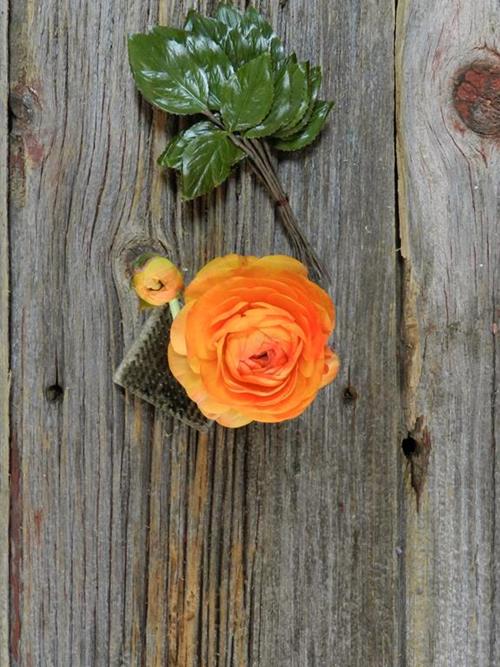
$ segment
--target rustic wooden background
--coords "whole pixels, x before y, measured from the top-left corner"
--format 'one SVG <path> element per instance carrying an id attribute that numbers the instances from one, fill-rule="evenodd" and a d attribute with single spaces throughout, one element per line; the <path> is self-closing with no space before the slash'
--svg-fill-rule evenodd
<path id="1" fill-rule="evenodd" d="M 499 424 L 500 232 L 500 134 L 483 137 L 462 124 L 451 102 L 457 71 L 478 59 L 499 67 L 500 8 L 497 0 L 270 0 L 257 3 L 292 49 L 324 66 L 324 93 L 337 102 L 323 139 L 298 157 L 278 162 L 294 208 L 331 270 L 339 318 L 335 342 L 344 364 L 339 378 L 304 416 L 289 424 L 213 431 L 206 440 L 124 393 L 112 383 L 112 373 L 143 322 L 123 273 L 127 252 L 144 242 L 162 248 L 191 274 L 209 258 L 225 252 L 260 253 L 288 250 L 267 197 L 246 167 L 213 196 L 182 205 L 174 176 L 161 175 L 154 162 L 177 122 L 151 110 L 136 94 L 127 65 L 125 34 L 159 22 L 179 24 L 189 7 L 212 11 L 216 3 L 188 0 L 4 0 L 0 8 L 0 595 L 0 666 L 157 666 L 363 667 L 492 666 L 500 665 L 500 470 L 496 446 Z"/>

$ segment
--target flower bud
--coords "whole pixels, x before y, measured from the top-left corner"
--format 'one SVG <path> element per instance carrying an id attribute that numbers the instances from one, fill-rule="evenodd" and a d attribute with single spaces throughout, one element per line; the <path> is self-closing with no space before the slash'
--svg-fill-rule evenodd
<path id="1" fill-rule="evenodd" d="M 136 262 L 132 280 L 132 285 L 141 301 L 148 306 L 161 306 L 168 303 L 177 297 L 183 286 L 183 278 L 181 272 L 171 261 L 164 257 L 160 256 L 148 256 L 147 259 L 141 258 Z"/>

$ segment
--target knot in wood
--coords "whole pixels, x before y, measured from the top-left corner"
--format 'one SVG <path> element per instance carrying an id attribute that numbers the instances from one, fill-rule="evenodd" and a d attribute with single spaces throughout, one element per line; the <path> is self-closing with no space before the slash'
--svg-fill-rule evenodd
<path id="1" fill-rule="evenodd" d="M 453 95 L 454 106 L 461 119 L 467 127 L 478 134 L 489 137 L 500 137 L 500 67 L 489 62 L 477 61 L 463 69 L 457 74 Z"/>
<path id="2" fill-rule="evenodd" d="M 33 122 L 36 112 L 40 108 L 40 104 L 36 90 L 30 86 L 21 84 L 14 87 L 9 96 L 9 102 L 10 110 L 15 119 L 26 125 L 30 124 Z"/>

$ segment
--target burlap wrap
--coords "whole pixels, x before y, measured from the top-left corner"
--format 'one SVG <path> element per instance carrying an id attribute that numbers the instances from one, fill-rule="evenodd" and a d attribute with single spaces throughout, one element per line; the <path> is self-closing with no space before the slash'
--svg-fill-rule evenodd
<path id="1" fill-rule="evenodd" d="M 159 410 L 177 418 L 186 424 L 200 431 L 207 431 L 212 423 L 205 418 L 194 402 L 190 400 L 183 388 L 171 374 L 167 361 L 167 350 L 170 328 L 172 321 L 169 306 L 161 308 L 156 308 L 148 318 L 140 334 L 127 353 L 114 376 L 114 382 L 123 387 L 128 391 L 153 405 Z"/>

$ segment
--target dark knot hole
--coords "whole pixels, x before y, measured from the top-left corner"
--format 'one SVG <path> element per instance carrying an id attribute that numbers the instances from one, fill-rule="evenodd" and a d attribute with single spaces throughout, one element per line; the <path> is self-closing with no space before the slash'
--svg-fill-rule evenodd
<path id="1" fill-rule="evenodd" d="M 402 440 L 402 449 L 404 454 L 406 458 L 410 458 L 416 452 L 417 448 L 417 441 L 412 436 L 408 436 Z"/>

